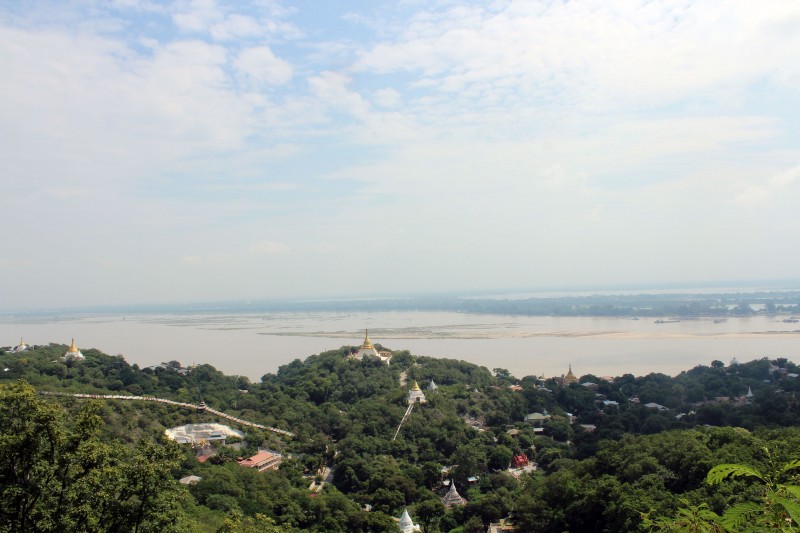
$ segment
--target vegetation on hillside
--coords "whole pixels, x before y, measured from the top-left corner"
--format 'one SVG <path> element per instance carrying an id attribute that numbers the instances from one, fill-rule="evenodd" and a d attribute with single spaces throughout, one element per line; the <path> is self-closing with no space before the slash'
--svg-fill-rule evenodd
<path id="1" fill-rule="evenodd" d="M 737 527 L 730 513 L 770 511 L 784 529 L 797 527 L 794 468 L 775 474 L 776 465 L 795 465 L 800 456 L 800 379 L 797 366 L 784 359 L 762 359 L 742 364 L 699 366 L 674 377 L 658 374 L 637 377 L 627 374 L 609 381 L 588 375 L 571 384 L 529 376 L 518 379 L 501 368 L 491 370 L 464 362 L 395 352 L 389 366 L 376 359 L 351 360 L 352 346 L 291 362 L 255 384 L 240 376 L 226 376 L 207 364 L 186 368 L 176 361 L 146 369 L 94 350 L 84 350 L 85 361 L 61 361 L 67 346 L 54 344 L 0 356 L 0 412 L 3 416 L 0 443 L 1 529 L 19 531 L 169 531 L 393 531 L 404 508 L 429 532 L 485 531 L 487 523 L 510 517 L 521 531 L 725 530 Z M 294 439 L 250 428 L 242 442 L 217 447 L 216 454 L 202 464 L 188 445 L 179 446 L 162 439 L 165 427 L 215 420 L 211 414 L 157 403 L 104 401 L 38 395 L 33 390 L 158 397 L 209 406 L 241 418 L 295 432 Z M 285 455 L 279 471 L 260 472 L 239 466 L 235 460 L 265 448 Z M 415 380 L 425 389 L 432 379 L 439 389 L 425 391 L 429 402 L 415 407 L 394 439 L 404 414 L 408 388 Z M 452 481 L 468 504 L 448 509 L 442 504 L 444 481 Z M 538 469 L 509 473 L 512 457 L 525 454 Z M 754 475 L 718 475 L 720 465 L 738 465 Z M 176 480 L 191 474 L 203 479 L 187 488 Z M 540 428 L 523 421 L 528 413 L 540 413 Z"/>

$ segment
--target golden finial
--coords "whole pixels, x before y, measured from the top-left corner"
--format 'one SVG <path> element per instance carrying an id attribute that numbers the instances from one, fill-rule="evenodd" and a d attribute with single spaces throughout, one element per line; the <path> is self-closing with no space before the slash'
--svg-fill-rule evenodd
<path id="1" fill-rule="evenodd" d="M 364 342 L 362 346 L 362 348 L 366 349 L 370 349 L 374 348 L 368 336 L 368 329 L 365 329 L 365 337 Z"/>

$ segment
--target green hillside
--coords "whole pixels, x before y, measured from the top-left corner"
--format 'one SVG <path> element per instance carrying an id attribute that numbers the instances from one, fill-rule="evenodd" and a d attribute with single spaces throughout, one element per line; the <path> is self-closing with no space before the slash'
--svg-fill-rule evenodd
<path id="1" fill-rule="evenodd" d="M 517 378 L 502 369 L 489 370 L 469 363 L 394 352 L 388 365 L 376 357 L 351 358 L 358 348 L 346 347 L 297 360 L 254 383 L 241 376 L 226 376 L 207 364 L 186 368 L 176 361 L 145 369 L 95 350 L 83 350 L 84 360 L 62 359 L 68 346 L 54 344 L 0 353 L 0 487 L 0 531 L 400 531 L 395 519 L 406 509 L 425 531 L 486 531 L 488 524 L 509 517 L 519 531 L 698 531 L 737 528 L 731 508 L 750 522 L 777 523 L 785 530 L 798 527 L 792 463 L 800 457 L 800 412 L 798 367 L 789 361 L 762 359 L 742 364 L 699 366 L 674 377 L 658 374 L 637 377 L 627 374 L 607 380 L 587 374 L 571 384 L 561 379 Z M 168 427 L 211 422 L 223 423 L 245 432 L 242 439 L 179 445 L 163 437 Z M 282 457 L 280 469 L 261 472 L 237 463 L 263 449 Z M 729 474 L 708 484 L 708 471 L 721 464 L 748 465 L 761 476 Z M 215 415 L 210 409 L 256 424 L 285 430 L 293 435 L 241 425 Z M 451 482 L 466 502 L 449 508 L 441 501 Z M 427 399 L 407 413 L 409 391 L 416 382 Z M 46 395 L 41 392 L 97 395 L 103 398 Z M 202 479 L 187 486 L 177 481 L 191 475 Z M 528 468 L 509 471 L 513 459 L 515 465 L 528 459 Z M 185 403 L 189 407 L 162 403 L 154 399 Z"/>

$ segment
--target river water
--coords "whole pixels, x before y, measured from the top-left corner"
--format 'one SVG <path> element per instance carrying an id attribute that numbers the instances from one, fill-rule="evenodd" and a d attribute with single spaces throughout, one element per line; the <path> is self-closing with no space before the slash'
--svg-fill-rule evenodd
<path id="1" fill-rule="evenodd" d="M 658 323 L 653 319 L 592 318 L 586 317 L 531 317 L 433 312 L 377 312 L 367 313 L 142 314 L 138 315 L 83 315 L 42 318 L 0 317 L 0 346 L 16 345 L 22 336 L 27 344 L 69 343 L 73 336 L 79 348 L 96 348 L 110 354 L 122 354 L 127 361 L 145 367 L 174 359 L 186 364 L 208 363 L 228 374 L 244 375 L 254 380 L 293 360 L 345 345 L 359 345 L 368 326 L 371 340 L 393 350 L 408 349 L 412 354 L 461 359 L 491 368 L 502 367 L 518 377 L 529 375 L 561 376 L 570 364 L 577 375 L 617 376 L 627 372 L 639 375 L 655 372 L 674 374 L 717 359 L 727 363 L 734 357 L 741 362 L 763 357 L 784 357 L 800 363 L 800 323 L 784 323 L 781 318 L 761 316 L 716 321 L 705 319 Z"/>

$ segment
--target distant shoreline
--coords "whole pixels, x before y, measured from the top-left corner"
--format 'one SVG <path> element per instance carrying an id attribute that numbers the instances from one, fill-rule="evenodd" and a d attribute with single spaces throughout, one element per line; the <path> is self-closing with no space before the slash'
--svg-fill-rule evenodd
<path id="1" fill-rule="evenodd" d="M 492 339 L 517 339 L 541 337 L 570 338 L 642 340 L 647 339 L 677 339 L 742 338 L 783 338 L 793 336 L 800 338 L 800 330 L 733 333 L 715 333 L 699 334 L 677 333 L 641 332 L 607 331 L 589 332 L 537 332 L 533 331 L 523 332 L 459 333 L 421 332 L 415 334 L 407 333 L 394 333 L 383 330 L 379 332 L 381 338 L 386 340 L 433 339 L 450 339 L 469 340 Z M 353 339 L 353 332 L 258 332 L 259 335 L 290 337 L 309 337 Z"/>
<path id="2" fill-rule="evenodd" d="M 0 318 L 75 318 L 82 316 L 175 314 L 201 316 L 224 314 L 291 313 L 360 313 L 400 311 L 447 312 L 517 316 L 584 317 L 608 317 L 630 319 L 721 319 L 735 317 L 757 316 L 794 317 L 800 316 L 800 288 L 731 289 L 721 290 L 697 289 L 693 292 L 671 292 L 655 289 L 649 292 L 613 291 L 578 291 L 511 293 L 487 295 L 437 295 L 394 297 L 371 297 L 291 300 L 287 299 L 240 301 L 202 302 L 175 304 L 102 306 L 0 311 Z"/>

